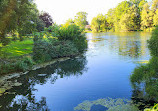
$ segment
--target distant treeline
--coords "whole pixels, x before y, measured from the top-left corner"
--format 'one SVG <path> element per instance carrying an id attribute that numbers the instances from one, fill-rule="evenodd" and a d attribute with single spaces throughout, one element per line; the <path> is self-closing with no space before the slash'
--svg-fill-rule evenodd
<path id="1" fill-rule="evenodd" d="M 118 6 L 112 9 L 109 9 L 109 10 L 106 15 L 100 14 L 93 18 L 91 22 L 91 28 L 93 32 L 98 32 L 111 30 L 114 31 L 139 31 L 137 30 L 151 31 L 157 24 L 158 26 L 158 0 L 153 0 L 150 2 L 145 1 L 147 0 L 131 0 L 127 1 L 124 1 L 118 4 Z"/>

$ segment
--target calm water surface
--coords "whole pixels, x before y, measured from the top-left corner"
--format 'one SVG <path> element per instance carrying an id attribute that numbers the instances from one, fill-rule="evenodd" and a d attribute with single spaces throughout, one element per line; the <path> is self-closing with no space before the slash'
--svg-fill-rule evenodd
<path id="1" fill-rule="evenodd" d="M 145 60 L 149 60 L 150 56 L 149 51 L 147 47 L 147 41 L 150 37 L 150 33 L 137 32 L 121 33 L 114 33 L 109 32 L 105 33 L 98 33 L 94 34 L 90 33 L 87 33 L 88 46 L 88 50 L 83 56 L 62 62 L 59 62 L 41 69 L 35 71 L 31 71 L 26 75 L 22 76 L 16 80 L 23 84 L 7 91 L 9 93 L 3 94 L 0 98 L 0 109 L 4 111 L 7 110 L 41 110 L 45 110 L 49 109 L 52 111 L 74 111 L 74 107 L 86 100 L 93 101 L 102 98 L 125 98 L 130 100 L 133 94 L 133 92 L 129 78 L 134 68 L 138 65 L 138 61 Z"/>

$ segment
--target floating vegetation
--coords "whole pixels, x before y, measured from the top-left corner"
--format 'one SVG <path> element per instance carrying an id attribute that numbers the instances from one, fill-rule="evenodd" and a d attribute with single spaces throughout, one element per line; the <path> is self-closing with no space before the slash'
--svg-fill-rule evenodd
<path id="1" fill-rule="evenodd" d="M 149 62 L 149 60 L 142 60 L 138 61 L 134 62 L 134 63 L 143 64 L 148 64 Z"/>
<path id="2" fill-rule="evenodd" d="M 132 104 L 132 102 L 126 99 L 122 99 L 118 98 L 119 99 L 106 98 L 108 99 L 100 99 L 93 101 L 89 101 L 87 100 L 79 104 L 77 104 L 79 105 L 75 107 L 74 110 L 89 111 L 93 111 L 91 110 L 97 111 L 99 110 L 106 111 L 104 110 L 109 111 L 139 111 L 139 110 L 136 106 Z M 93 107 L 93 106 L 97 106 L 98 107 Z"/>
<path id="3" fill-rule="evenodd" d="M 5 91 L 5 89 L 4 88 L 0 88 L 0 94 L 4 93 Z"/>
<path id="4" fill-rule="evenodd" d="M 143 111 L 158 111 L 158 104 L 157 104 L 152 108 L 147 108 Z"/>
<path id="5" fill-rule="evenodd" d="M 142 60 L 137 63 L 145 64 L 149 63 L 149 60 Z"/>
<path id="6" fill-rule="evenodd" d="M 0 96 L 3 96 L 1 95 L 6 94 L 6 92 L 5 94 L 6 90 L 8 90 L 16 86 L 21 86 L 23 84 L 21 83 L 20 83 L 16 80 L 12 81 L 6 80 L 7 81 L 0 82 Z"/>

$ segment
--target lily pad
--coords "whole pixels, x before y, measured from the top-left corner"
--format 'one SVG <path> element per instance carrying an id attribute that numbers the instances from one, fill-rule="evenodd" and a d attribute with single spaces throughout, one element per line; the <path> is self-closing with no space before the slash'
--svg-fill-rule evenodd
<path id="1" fill-rule="evenodd" d="M 7 89 L 1 88 L 0 89 L 0 94 L 4 93 L 6 90 Z"/>

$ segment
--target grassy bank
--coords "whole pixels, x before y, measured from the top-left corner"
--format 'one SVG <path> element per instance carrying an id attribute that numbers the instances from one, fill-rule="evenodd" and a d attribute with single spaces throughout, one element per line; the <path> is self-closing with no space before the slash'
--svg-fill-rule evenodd
<path id="1" fill-rule="evenodd" d="M 27 39 L 23 41 L 12 41 L 9 45 L 2 47 L 1 46 L 0 53 L 0 58 L 3 58 L 1 59 L 6 58 L 10 58 L 22 56 L 26 54 L 28 54 L 32 53 L 33 43 L 33 39 L 29 38 L 31 39 Z"/>
<path id="2" fill-rule="evenodd" d="M 39 64 L 51 61 L 58 58 L 69 57 L 74 57 L 84 52 L 84 51 L 87 47 L 87 41 L 85 35 L 79 27 L 75 25 L 71 25 L 64 27 L 66 26 L 60 27 L 55 25 L 44 29 L 46 30 L 42 32 L 38 32 L 34 33 L 33 38 L 27 38 L 23 41 L 12 41 L 9 45 L 1 47 L 0 52 L 0 75 L 5 74 L 17 72 L 23 72 L 32 69 L 33 66 Z"/>
<path id="3" fill-rule="evenodd" d="M 4 47 L 2 47 L 0 57 L 0 75 L 3 75 L 11 73 L 20 72 L 24 72 L 30 70 L 36 65 L 41 64 L 46 62 L 51 61 L 58 58 L 69 57 L 75 56 L 79 54 L 79 52 L 74 49 L 75 47 L 71 44 L 73 43 L 69 42 L 65 41 L 66 42 L 58 41 L 53 41 L 53 44 L 52 44 L 48 41 L 44 40 L 43 39 L 41 43 L 40 41 L 34 44 L 33 39 L 26 39 L 28 40 L 20 41 L 16 41 Z M 46 53 L 48 52 L 53 52 L 50 54 Z M 34 50 L 34 54 L 33 52 Z"/>

